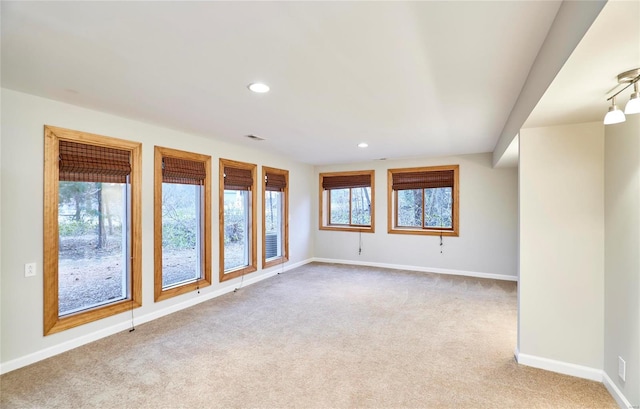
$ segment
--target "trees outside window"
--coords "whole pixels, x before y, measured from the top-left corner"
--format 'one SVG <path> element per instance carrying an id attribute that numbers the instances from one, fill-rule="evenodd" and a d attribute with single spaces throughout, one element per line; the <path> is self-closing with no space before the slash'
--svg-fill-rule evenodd
<path id="1" fill-rule="evenodd" d="M 366 171 L 320 173 L 320 193 L 320 230 L 336 230 L 370 232 L 374 232 L 374 170 Z"/>
<path id="2" fill-rule="evenodd" d="M 154 243 L 154 268 L 155 272 L 154 295 L 156 301 L 175 296 L 207 286 L 211 284 L 210 205 L 210 156 L 155 146 L 154 223 L 155 234 Z"/>
<path id="3" fill-rule="evenodd" d="M 126 311 L 141 306 L 140 172 L 141 144 L 134 142 L 55 127 L 45 126 L 44 215 L 44 334 L 47 335 Z"/>
<path id="4" fill-rule="evenodd" d="M 459 210 L 458 165 L 446 166 L 398 169 L 388 169 L 388 220 L 390 233 L 457 236 L 459 232 Z"/>
<path id="5" fill-rule="evenodd" d="M 262 172 L 263 188 L 263 229 L 262 264 L 264 268 L 283 263 L 288 260 L 288 180 L 289 172 L 286 170 L 268 167 L 264 167 Z"/>
<path id="6" fill-rule="evenodd" d="M 220 159 L 220 180 L 219 205 L 221 210 L 219 214 L 220 260 L 220 282 L 224 281 L 250 273 L 257 270 L 256 251 L 257 238 L 256 233 L 256 207 L 254 203 L 256 188 L 256 165 L 224 159 Z"/>
<path id="7" fill-rule="evenodd" d="M 371 187 L 357 187 L 359 188 L 338 189 L 328 190 L 330 208 L 330 225 L 370 226 L 371 222 Z"/>
<path id="8" fill-rule="evenodd" d="M 127 189 L 126 183 L 80 182 L 71 181 L 59 181 L 58 218 L 59 230 L 58 275 L 58 312 L 61 317 L 126 299 L 128 269 L 122 258 L 123 250 L 127 247 L 126 226 L 127 219 L 126 215 Z M 95 277 L 98 273 L 103 282 Z"/>

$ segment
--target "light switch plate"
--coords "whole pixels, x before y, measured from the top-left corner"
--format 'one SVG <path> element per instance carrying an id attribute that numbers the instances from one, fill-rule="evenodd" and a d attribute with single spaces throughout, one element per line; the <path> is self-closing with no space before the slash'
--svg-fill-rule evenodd
<path id="1" fill-rule="evenodd" d="M 626 363 L 619 355 L 619 369 L 618 374 L 622 381 L 626 381 Z"/>

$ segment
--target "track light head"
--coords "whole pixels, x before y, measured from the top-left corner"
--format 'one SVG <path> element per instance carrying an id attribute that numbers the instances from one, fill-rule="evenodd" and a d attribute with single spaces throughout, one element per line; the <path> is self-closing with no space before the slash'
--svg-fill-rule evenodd
<path id="1" fill-rule="evenodd" d="M 634 84 L 634 92 L 631 94 L 630 99 L 627 103 L 625 107 L 625 114 L 627 115 L 640 113 L 640 93 L 638 90 L 638 83 L 637 80 Z"/>
<path id="2" fill-rule="evenodd" d="M 609 109 L 604 119 L 604 124 L 607 125 L 620 123 L 626 121 L 625 114 L 617 106 L 615 103 L 615 96 L 612 99 L 612 104 Z"/>

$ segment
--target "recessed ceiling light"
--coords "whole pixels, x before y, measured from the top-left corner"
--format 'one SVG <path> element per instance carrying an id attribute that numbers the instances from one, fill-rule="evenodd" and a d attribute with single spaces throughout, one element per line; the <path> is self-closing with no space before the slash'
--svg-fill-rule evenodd
<path id="1" fill-rule="evenodd" d="M 248 89 L 254 92 L 259 93 L 265 93 L 269 91 L 270 87 L 267 85 L 263 83 L 251 83 L 248 85 Z"/>
<path id="2" fill-rule="evenodd" d="M 368 147 L 368 144 L 366 142 L 362 142 L 357 145 L 360 148 L 364 148 Z"/>

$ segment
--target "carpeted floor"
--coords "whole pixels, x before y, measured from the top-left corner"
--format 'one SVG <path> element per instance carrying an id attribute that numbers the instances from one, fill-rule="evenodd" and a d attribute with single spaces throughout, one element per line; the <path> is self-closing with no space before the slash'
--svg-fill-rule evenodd
<path id="1" fill-rule="evenodd" d="M 0 407 L 8 408 L 412 408 L 617 408 L 615 403 L 602 384 L 522 366 L 514 363 L 513 352 L 516 342 L 516 284 L 512 282 L 359 267 L 313 263 L 138 327 L 134 332 L 120 333 L 0 377 Z"/>

